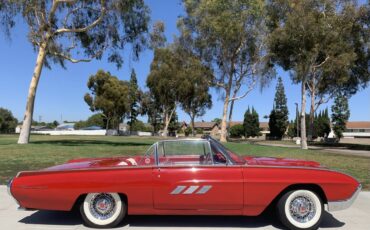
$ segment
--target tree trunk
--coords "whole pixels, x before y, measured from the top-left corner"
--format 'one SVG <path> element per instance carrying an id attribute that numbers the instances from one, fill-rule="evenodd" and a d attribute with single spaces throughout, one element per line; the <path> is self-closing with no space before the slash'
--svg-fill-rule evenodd
<path id="1" fill-rule="evenodd" d="M 167 110 L 164 110 L 163 115 L 164 121 L 165 127 L 164 125 L 162 136 L 167 136 L 168 132 L 168 130 L 167 132 L 169 122 L 168 121 L 168 115 Z"/>
<path id="2" fill-rule="evenodd" d="M 106 135 L 108 135 L 108 131 L 109 127 L 110 118 L 107 117 L 106 130 Z"/>
<path id="3" fill-rule="evenodd" d="M 233 110 L 234 102 L 236 101 L 232 100 L 230 103 L 230 108 L 228 122 L 228 127 L 227 127 L 229 131 L 230 127 L 232 120 Z M 232 97 L 235 97 L 235 93 L 234 96 Z"/>
<path id="4" fill-rule="evenodd" d="M 166 136 L 168 136 L 168 127 L 171 120 L 173 114 L 176 108 L 177 107 L 174 107 L 169 115 L 166 109 L 165 112 L 164 116 L 165 120 L 165 126 L 163 130 L 163 134 L 161 135 Z"/>
<path id="5" fill-rule="evenodd" d="M 189 116 L 191 117 L 191 125 L 192 133 L 193 137 L 195 137 L 194 124 L 194 122 L 195 116 L 191 116 L 193 115 Z"/>
<path id="6" fill-rule="evenodd" d="M 47 43 L 43 42 L 40 46 L 34 70 L 29 89 L 26 106 L 26 109 L 23 121 L 22 128 L 19 135 L 18 144 L 28 144 L 29 142 L 31 127 L 35 100 L 37 88 L 41 74 L 46 54 L 46 47 Z"/>
<path id="7" fill-rule="evenodd" d="M 311 94 L 311 98 L 310 115 L 310 127 L 308 129 L 308 140 L 311 141 L 312 141 L 313 137 L 313 126 L 315 115 L 315 92 L 312 92 Z"/>
<path id="8" fill-rule="evenodd" d="M 314 123 L 315 105 L 315 88 L 314 84 L 312 84 L 311 89 L 310 95 L 311 103 L 310 108 L 309 125 L 308 136 L 308 140 L 311 141 L 313 140 L 313 135 Z"/>
<path id="9" fill-rule="evenodd" d="M 221 125 L 221 134 L 220 141 L 223 142 L 227 142 L 227 116 L 228 112 L 229 98 L 230 90 L 226 90 L 226 93 L 224 101 L 223 113 Z"/>
<path id="10" fill-rule="evenodd" d="M 300 117 L 301 123 L 301 148 L 304 149 L 308 149 L 307 143 L 306 132 L 306 122 L 305 118 L 306 108 L 306 88 L 305 83 L 306 85 L 306 80 L 303 80 L 301 84 L 301 113 Z"/>

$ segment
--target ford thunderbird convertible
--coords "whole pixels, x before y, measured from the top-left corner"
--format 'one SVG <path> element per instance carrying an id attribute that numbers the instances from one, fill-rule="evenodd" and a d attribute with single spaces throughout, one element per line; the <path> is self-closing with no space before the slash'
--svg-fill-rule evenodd
<path id="1" fill-rule="evenodd" d="M 323 167 L 318 162 L 280 158 L 262 158 L 247 156 L 242 157 L 227 149 L 217 141 L 209 137 L 201 139 L 186 139 L 162 140 L 152 145 L 143 156 L 108 158 L 90 158 L 70 160 L 64 164 L 36 171 L 22 171 L 9 182 L 8 190 L 22 209 L 43 210 L 60 210 L 67 211 L 78 207 L 86 225 L 98 228 L 114 227 L 120 223 L 126 215 L 230 215 L 257 216 L 269 207 L 275 208 L 278 219 L 289 229 L 317 229 L 325 210 L 334 211 L 348 208 L 355 200 L 361 189 L 360 183 L 351 176 Z"/>

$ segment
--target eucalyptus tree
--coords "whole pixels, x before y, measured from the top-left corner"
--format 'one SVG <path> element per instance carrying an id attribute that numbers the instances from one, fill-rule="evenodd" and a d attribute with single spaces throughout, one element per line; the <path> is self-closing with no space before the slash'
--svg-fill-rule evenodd
<path id="1" fill-rule="evenodd" d="M 100 112 L 105 117 L 106 121 L 106 130 L 108 130 L 110 123 L 118 129 L 119 123 L 122 119 L 122 118 L 128 114 L 130 106 L 129 103 L 129 82 L 120 80 L 116 77 L 105 71 L 100 70 L 94 75 L 90 76 L 87 84 L 88 88 L 92 93 L 85 93 L 84 99 L 87 104 L 92 112 Z"/>
<path id="2" fill-rule="evenodd" d="M 144 92 L 141 99 L 140 104 L 140 113 L 143 114 L 147 114 L 148 120 L 148 121 L 153 127 L 153 133 L 157 133 L 161 127 L 162 122 L 162 118 L 161 114 L 163 113 L 162 108 L 158 101 L 155 98 L 153 94 L 149 91 L 150 92 Z"/>
<path id="3" fill-rule="evenodd" d="M 194 122 L 196 117 L 203 116 L 206 112 L 206 110 L 212 108 L 212 98 L 209 92 L 210 82 L 213 76 L 211 70 L 201 62 L 201 60 L 195 56 L 190 52 L 179 47 L 176 49 L 175 54 L 179 59 L 180 65 L 178 68 L 179 71 L 177 76 L 178 86 L 179 103 L 183 110 L 189 115 L 192 132 L 192 135 L 195 136 Z"/>
<path id="4" fill-rule="evenodd" d="M 179 82 L 177 78 L 179 64 L 179 60 L 175 56 L 172 49 L 168 47 L 164 48 L 156 48 L 154 52 L 154 57 L 150 67 L 150 72 L 147 78 L 146 84 L 154 98 L 161 107 L 161 110 L 163 114 L 163 123 L 164 121 L 163 135 L 167 137 L 168 130 L 168 126 L 175 111 L 179 96 L 178 93 L 179 85 L 178 87 Z"/>
<path id="5" fill-rule="evenodd" d="M 309 0 L 305 1 L 289 0 L 270 0 L 268 4 L 268 25 L 271 31 L 268 41 L 270 57 L 272 62 L 279 65 L 291 73 L 293 82 L 301 85 L 301 110 L 300 114 L 301 130 L 301 149 L 307 149 L 306 125 L 306 100 L 307 88 L 311 97 L 311 130 L 313 125 L 315 109 L 323 96 L 341 90 L 352 91 L 357 88 L 359 84 L 366 84 L 369 78 L 368 67 L 368 50 L 366 46 L 367 37 L 363 26 L 361 9 L 356 6 L 355 1 L 325 0 Z"/>
<path id="6" fill-rule="evenodd" d="M 42 71 L 43 66 L 50 68 L 53 62 L 59 64 L 65 68 L 65 62 L 68 61 L 72 63 L 88 62 L 94 59 L 101 59 L 105 53 L 109 62 L 116 63 L 119 68 L 123 63 L 122 55 L 119 51 L 124 49 L 127 44 L 131 43 L 132 51 L 135 57 L 138 57 L 139 52 L 143 49 L 145 42 L 144 35 L 147 31 L 147 27 L 149 19 L 148 15 L 149 11 L 143 0 L 131 0 L 127 1 L 117 0 L 49 0 L 45 1 L 31 0 L 27 1 L 23 0 L 0 1 L 0 25 L 8 36 L 18 20 L 17 17 L 23 18 L 27 25 L 29 31 L 27 36 L 29 41 L 37 53 L 36 63 L 34 69 L 28 93 L 26 109 L 21 132 L 19 138 L 18 143 L 25 144 L 29 142 L 29 137 L 34 107 L 36 92 Z"/>
<path id="7" fill-rule="evenodd" d="M 197 55 L 214 70 L 214 77 L 212 83 L 219 91 L 223 98 L 223 113 L 221 125 L 221 141 L 225 143 L 227 135 L 227 117 L 229 110 L 229 105 L 235 101 L 244 98 L 257 84 L 261 80 L 260 76 L 270 76 L 270 72 L 264 56 L 265 52 L 265 48 L 264 11 L 265 1 L 261 0 L 235 0 L 231 1 L 213 0 L 183 0 L 185 7 L 186 15 L 180 18 L 178 23 L 181 33 L 181 39 L 189 42 L 185 43 L 187 48 L 192 50 Z"/>

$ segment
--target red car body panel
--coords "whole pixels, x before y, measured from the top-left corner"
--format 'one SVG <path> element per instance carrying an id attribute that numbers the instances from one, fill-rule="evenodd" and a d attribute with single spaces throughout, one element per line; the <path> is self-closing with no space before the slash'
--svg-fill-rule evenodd
<path id="1" fill-rule="evenodd" d="M 95 159 L 91 158 L 71 160 L 65 164 L 33 172 L 22 172 L 12 181 L 11 194 L 19 203 L 21 207 L 33 209 L 56 210 L 71 210 L 77 199 L 87 193 L 106 192 L 115 192 L 127 196 L 129 214 L 162 214 L 185 215 L 196 214 L 219 215 L 245 215 L 252 216 L 259 215 L 279 194 L 290 186 L 299 185 L 313 185 L 319 187 L 323 192 L 327 201 L 340 201 L 349 199 L 356 190 L 359 184 L 355 179 L 347 175 L 320 167 L 318 163 L 310 161 L 276 158 L 263 158 L 245 157 L 245 164 L 223 165 L 156 166 L 154 158 L 132 157 L 134 158 L 122 157 L 118 158 L 105 158 Z M 192 162 L 197 159 L 191 156 L 180 159 L 186 162 Z"/>

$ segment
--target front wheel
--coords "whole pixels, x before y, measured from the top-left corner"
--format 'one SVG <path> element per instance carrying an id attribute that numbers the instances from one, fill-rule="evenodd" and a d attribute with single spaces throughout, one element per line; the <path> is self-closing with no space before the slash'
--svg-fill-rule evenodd
<path id="1" fill-rule="evenodd" d="M 288 192 L 281 197 L 278 203 L 277 207 L 280 220 L 284 225 L 290 229 L 297 230 L 312 230 L 317 229 L 321 221 L 324 209 L 323 204 L 319 196 L 315 193 L 311 191 L 307 190 L 296 190 Z"/>
<path id="2" fill-rule="evenodd" d="M 111 228 L 117 226 L 123 219 L 126 215 L 126 206 L 125 202 L 121 200 L 120 196 L 116 193 L 89 193 L 81 204 L 80 209 L 81 214 L 84 221 L 88 226 L 96 228 Z"/>

